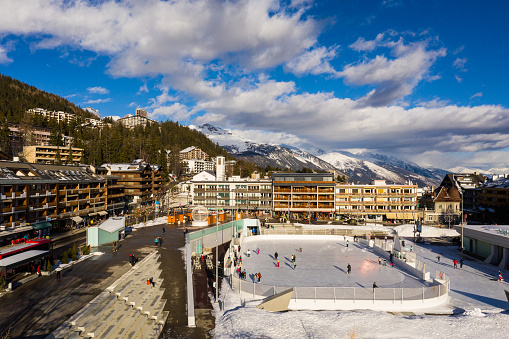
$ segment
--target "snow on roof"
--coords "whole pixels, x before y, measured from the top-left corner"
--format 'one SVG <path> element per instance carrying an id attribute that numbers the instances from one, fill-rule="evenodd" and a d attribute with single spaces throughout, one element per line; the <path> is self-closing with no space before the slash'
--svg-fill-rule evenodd
<path id="1" fill-rule="evenodd" d="M 125 217 L 114 217 L 108 219 L 99 226 L 99 229 L 103 230 L 107 232 L 112 233 L 117 231 L 125 227 Z"/>
<path id="2" fill-rule="evenodd" d="M 180 153 L 187 153 L 195 149 L 197 147 L 193 146 L 189 146 L 191 147 L 188 147 L 180 151 Z"/>

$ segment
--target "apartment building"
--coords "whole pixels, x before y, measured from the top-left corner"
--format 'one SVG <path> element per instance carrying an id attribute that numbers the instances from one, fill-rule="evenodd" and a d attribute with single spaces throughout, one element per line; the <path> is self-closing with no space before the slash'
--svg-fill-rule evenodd
<path id="1" fill-rule="evenodd" d="M 148 118 L 148 115 L 146 111 L 141 109 L 137 109 L 135 114 L 136 115 L 128 114 L 123 118 L 118 119 L 118 122 L 125 126 L 127 128 L 132 129 L 136 127 L 137 126 L 142 126 L 144 127 L 152 123 L 156 123 L 156 121 Z"/>
<path id="2" fill-rule="evenodd" d="M 298 219 L 305 219 L 310 217 L 313 220 L 320 219 L 333 220 L 335 213 L 335 197 L 334 199 L 335 188 L 334 175 L 331 173 L 274 173 L 272 176 L 273 200 L 273 206 L 274 216 L 283 218 Z"/>
<path id="3" fill-rule="evenodd" d="M 25 163 L 6 161 L 0 161 L 0 244 L 18 237 L 20 233 L 51 228 L 63 228 L 74 223 L 81 223 L 86 219 L 106 213 L 106 195 L 105 180 L 89 171 L 85 167 Z"/>
<path id="4" fill-rule="evenodd" d="M 49 111 L 45 109 L 39 108 L 33 108 L 26 111 L 29 113 L 36 115 L 40 115 L 47 118 L 57 120 L 57 122 L 64 122 L 69 123 L 72 121 L 76 121 L 77 119 L 75 114 L 59 111 Z"/>
<path id="5" fill-rule="evenodd" d="M 101 167 L 107 168 L 107 175 L 110 175 L 118 177 L 117 184 L 124 186 L 125 201 L 131 205 L 142 203 L 147 204 L 154 202 L 157 195 L 161 194 L 163 189 L 162 178 L 162 173 L 161 166 L 157 165 L 150 165 L 139 159 L 129 164 L 103 164 Z"/>
<path id="6" fill-rule="evenodd" d="M 209 160 L 209 155 L 200 149 L 199 147 L 192 146 L 184 149 L 180 151 L 180 160 Z"/>
<path id="7" fill-rule="evenodd" d="M 58 151 L 60 154 L 60 158 L 62 162 L 66 162 L 69 157 L 69 153 L 71 151 L 72 163 L 77 165 L 80 164 L 83 154 L 83 150 L 82 148 L 50 146 L 23 146 L 23 154 L 26 160 L 31 163 L 44 163 L 51 164 L 56 162 L 56 156 Z"/>
<path id="8" fill-rule="evenodd" d="M 185 159 L 181 161 L 184 165 L 184 169 L 186 174 L 196 174 L 205 171 L 214 171 L 215 166 L 215 162 L 213 161 L 202 160 L 196 159 Z"/>
<path id="9" fill-rule="evenodd" d="M 417 209 L 417 185 L 409 183 L 405 185 L 393 184 L 389 184 L 384 180 L 374 180 L 371 184 L 365 185 L 360 184 L 356 185 L 350 184 L 336 184 L 335 190 L 336 202 L 336 214 L 342 219 L 358 219 L 378 221 L 395 220 L 415 220 L 418 218 Z"/>

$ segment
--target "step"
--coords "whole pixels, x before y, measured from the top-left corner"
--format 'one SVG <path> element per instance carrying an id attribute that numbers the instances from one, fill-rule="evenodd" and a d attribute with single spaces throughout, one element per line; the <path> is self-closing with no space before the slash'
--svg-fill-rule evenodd
<path id="1" fill-rule="evenodd" d="M 129 297 L 124 299 L 127 303 L 141 310 L 144 303 L 154 295 L 160 290 L 160 288 L 147 285 L 144 285 L 138 289 L 135 293 L 131 294 Z M 158 279 L 154 281 L 156 286 L 161 286 L 163 279 Z"/>
<path id="2" fill-rule="evenodd" d="M 116 307 L 120 307 L 122 304 L 115 296 L 110 294 L 111 298 L 111 302 L 106 302 L 99 304 L 93 309 L 78 320 L 74 326 L 74 330 L 82 333 L 92 326 L 92 324 L 102 317 L 107 312 L 112 309 Z"/>
<path id="3" fill-rule="evenodd" d="M 116 296 L 108 292 L 104 291 L 95 298 L 81 309 L 74 315 L 68 320 L 71 325 L 74 326 L 78 324 L 85 316 L 100 309 L 104 308 L 105 305 L 115 300 Z"/>
<path id="4" fill-rule="evenodd" d="M 149 319 L 140 330 L 136 335 L 136 339 L 158 338 L 163 329 L 164 325 L 158 323 L 154 320 L 153 319 Z"/>
<path id="5" fill-rule="evenodd" d="M 145 278 L 142 283 L 133 283 L 131 287 L 127 290 L 126 289 L 125 293 L 123 297 L 120 297 L 127 302 L 133 305 L 134 305 L 133 301 L 136 300 L 139 295 L 141 291 L 145 291 L 148 288 L 154 288 L 151 286 L 147 285 L 147 278 Z M 152 276 L 153 280 L 156 284 L 157 287 L 157 285 L 159 277 L 162 272 L 161 270 L 156 270 Z"/>
<path id="6" fill-rule="evenodd" d="M 157 262 L 160 257 L 160 255 L 156 250 L 148 255 L 143 259 L 139 262 L 127 272 L 119 278 L 111 285 L 107 287 L 107 291 L 114 292 L 117 287 L 121 284 L 127 280 L 130 276 L 136 272 L 141 268 L 152 260 L 156 262 Z"/>
<path id="7" fill-rule="evenodd" d="M 152 277 L 157 270 L 160 264 L 158 262 L 157 265 L 150 265 L 147 269 L 141 270 L 130 276 L 128 280 L 124 283 L 119 286 L 114 292 L 119 298 L 122 298 L 129 293 L 129 291 L 136 289 L 138 286 L 145 285 L 146 287 L 146 282 L 148 278 Z"/>
<path id="8" fill-rule="evenodd" d="M 157 321 L 160 321 L 162 318 L 164 310 L 164 307 L 166 303 L 166 299 L 161 299 L 161 300 L 156 306 L 153 311 L 151 315 L 151 318 Z"/>
<path id="9" fill-rule="evenodd" d="M 129 313 L 122 321 L 118 323 L 116 329 L 108 334 L 107 335 L 110 338 L 123 338 L 130 329 L 135 322 L 138 317 L 141 317 L 146 320 L 146 316 L 142 314 L 139 310 L 135 309 L 134 309 L 129 312 Z M 106 332 L 102 334 L 106 335 Z"/>
<path id="10" fill-rule="evenodd" d="M 162 297 L 163 293 L 157 293 L 155 296 L 150 299 L 146 300 L 148 301 L 147 303 L 143 305 L 143 309 L 142 312 L 152 317 L 154 310 L 158 305 Z"/>
<path id="11" fill-rule="evenodd" d="M 141 311 L 144 311 L 156 295 L 160 294 L 161 295 L 163 294 L 165 289 L 164 288 L 160 288 L 154 287 L 156 288 L 149 288 L 149 289 L 148 293 L 145 293 L 140 300 L 136 303 L 135 307 Z M 156 282 L 156 286 L 158 286 L 158 282 Z M 159 286 L 161 286 L 160 283 Z M 162 283 L 162 278 L 161 281 Z"/>
<path id="12" fill-rule="evenodd" d="M 109 320 L 108 324 L 106 324 L 100 328 L 95 332 L 95 338 L 121 338 L 121 336 L 115 336 L 114 334 L 124 322 L 128 318 L 133 314 L 138 314 L 139 312 L 131 307 L 127 306 L 128 307 L 122 310 L 122 311 L 117 313 L 113 318 Z"/>
<path id="13" fill-rule="evenodd" d="M 124 338 L 129 339 L 134 339 L 142 328 L 145 323 L 150 319 L 147 315 L 140 312 L 139 316 L 134 322 L 128 331 L 124 336 Z"/>
<path id="14" fill-rule="evenodd" d="M 87 337 L 93 337 L 104 328 L 118 312 L 122 312 L 127 311 L 128 306 L 122 302 L 118 301 L 113 306 L 105 309 L 103 313 L 102 313 L 97 317 L 93 318 L 87 323 L 80 327 L 81 335 Z"/>

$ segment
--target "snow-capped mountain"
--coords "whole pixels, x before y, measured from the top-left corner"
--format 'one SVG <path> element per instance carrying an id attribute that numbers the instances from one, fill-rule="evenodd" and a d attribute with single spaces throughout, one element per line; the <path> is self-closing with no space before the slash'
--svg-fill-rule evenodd
<path id="1" fill-rule="evenodd" d="M 244 159 L 264 167 L 268 165 L 273 167 L 288 168 L 295 170 L 299 170 L 305 167 L 312 169 L 335 170 L 338 175 L 346 175 L 350 182 L 368 183 L 375 179 L 383 179 L 396 183 L 404 183 L 409 180 L 421 186 L 431 185 L 435 186 L 440 183 L 447 171 L 433 168 L 424 168 L 414 163 L 404 161 L 400 159 L 383 155 L 369 153 L 355 154 L 343 151 L 338 151 L 327 153 L 320 149 L 319 157 L 292 146 L 282 145 L 274 145 L 256 142 L 242 137 L 227 129 L 223 129 L 209 124 L 188 127 L 201 131 L 210 138 L 213 142 L 217 143 L 229 153 L 240 159 Z"/>

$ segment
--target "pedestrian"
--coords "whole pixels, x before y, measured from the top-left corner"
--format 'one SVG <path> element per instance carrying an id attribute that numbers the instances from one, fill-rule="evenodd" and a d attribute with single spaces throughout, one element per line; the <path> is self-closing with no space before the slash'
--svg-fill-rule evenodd
<path id="1" fill-rule="evenodd" d="M 276 251 L 274 255 L 274 256 L 277 261 L 278 257 L 278 252 Z"/>
<path id="2" fill-rule="evenodd" d="M 413 246 L 410 246 L 410 252 L 414 251 L 413 250 Z"/>
<path id="3" fill-rule="evenodd" d="M 463 266 L 463 258 L 460 258 L 459 265 L 460 263 L 460 270 Z"/>
<path id="4" fill-rule="evenodd" d="M 501 271 L 498 271 L 499 276 L 498 281 L 504 281 L 503 277 L 501 273 Z"/>
<path id="5" fill-rule="evenodd" d="M 351 273 L 351 266 L 348 262 L 347 269 L 347 274 L 350 275 Z"/>
<path id="6" fill-rule="evenodd" d="M 378 287 L 376 284 L 376 282 L 374 282 L 373 285 L 373 294 L 376 287 L 377 289 Z"/>
<path id="7" fill-rule="evenodd" d="M 380 256 L 378 259 L 379 266 L 380 265 L 382 264 L 382 260 Z"/>
<path id="8" fill-rule="evenodd" d="M 158 245 L 159 240 L 157 236 L 154 241 L 155 243 L 156 248 Z"/>
<path id="9" fill-rule="evenodd" d="M 203 262 L 204 258 L 202 253 L 200 256 L 200 261 Z M 237 261 L 237 257 L 235 256 L 234 260 L 235 258 L 235 263 Z"/>
<path id="10" fill-rule="evenodd" d="M 393 262 L 393 255 L 391 251 L 390 256 L 390 262 Z"/>
<path id="11" fill-rule="evenodd" d="M 453 261 L 454 269 L 457 269 L 457 266 L 458 262 L 455 258 Z"/>
<path id="12" fill-rule="evenodd" d="M 37 269 L 37 273 L 40 278 L 41 275 L 41 265 L 38 265 Z"/>
<path id="13" fill-rule="evenodd" d="M 347 239 L 346 244 L 347 249 L 349 245 L 349 241 Z"/>
<path id="14" fill-rule="evenodd" d="M 129 265 L 130 263 L 132 267 L 132 253 L 129 257 Z"/>
<path id="15" fill-rule="evenodd" d="M 249 249 L 247 251 L 247 257 L 249 258 L 251 253 Z"/>
<path id="16" fill-rule="evenodd" d="M 295 271 L 296 267 L 296 262 L 294 259 L 293 264 L 293 268 Z"/>
<path id="17" fill-rule="evenodd" d="M 437 262 L 440 263 L 440 257 L 441 259 L 440 255 L 437 255 L 436 259 L 437 257 Z"/>
<path id="18" fill-rule="evenodd" d="M 163 234 L 165 234 L 165 228 L 164 227 L 162 228 Z"/>
<path id="19" fill-rule="evenodd" d="M 162 245 L 163 240 L 162 237 L 159 237 L 159 241 L 158 242 L 159 246 L 163 246 Z"/>
<path id="20" fill-rule="evenodd" d="M 245 269 L 244 269 L 242 273 L 244 281 L 246 279 L 247 273 Z"/>

